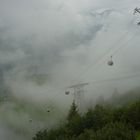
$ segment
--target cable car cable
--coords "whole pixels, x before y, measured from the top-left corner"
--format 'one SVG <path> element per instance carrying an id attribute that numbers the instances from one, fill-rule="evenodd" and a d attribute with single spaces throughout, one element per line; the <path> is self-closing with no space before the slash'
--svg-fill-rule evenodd
<path id="1" fill-rule="evenodd" d="M 93 81 L 90 83 L 97 84 L 98 84 L 106 82 L 118 81 L 127 79 L 138 78 L 140 77 L 140 74 L 135 74 L 133 75 L 129 75 L 116 78 L 106 79 L 97 81 Z"/>
<path id="2" fill-rule="evenodd" d="M 137 32 L 132 36 L 131 37 L 127 42 L 124 43 L 126 44 L 124 44 L 117 49 L 112 53 L 112 56 L 117 55 L 115 54 L 119 53 L 119 51 L 126 47 L 129 47 L 125 45 L 129 44 L 128 43 L 140 32 Z"/>
<path id="3" fill-rule="evenodd" d="M 103 58 L 105 58 L 103 57 L 107 55 L 105 54 L 107 54 L 112 50 L 114 49 L 114 45 L 110 47 L 107 52 L 105 52 L 102 56 L 101 54 L 100 58 L 95 61 L 94 64 L 91 65 L 91 64 L 82 72 L 80 73 L 76 79 L 79 79 L 80 76 L 87 72 L 90 68 L 94 66 Z M 137 33 L 135 34 L 128 40 L 122 45 L 117 49 L 116 50 L 113 54 L 113 55 L 118 53 L 122 48 L 126 47 L 126 46 L 128 43 L 130 41 L 134 38 Z M 122 41 L 124 37 L 126 37 L 126 34 L 129 32 L 126 32 L 123 36 L 124 36 L 123 38 L 121 37 L 120 41 L 121 39 Z M 109 65 L 113 65 L 113 61 L 110 61 L 109 64 Z M 117 43 L 120 42 L 118 39 Z M 112 60 L 112 56 L 111 59 Z M 74 81 L 75 81 L 75 80 L 74 79 Z"/>
<path id="4" fill-rule="evenodd" d="M 85 75 L 83 74 L 85 73 L 90 69 L 93 67 L 95 67 L 107 54 L 114 49 L 114 45 L 115 47 L 116 45 L 117 44 L 124 40 L 124 39 L 128 33 L 128 32 L 129 31 L 125 32 L 126 33 L 122 35 L 121 38 L 119 38 L 116 42 L 115 40 L 115 45 L 114 44 L 110 46 L 112 47 L 109 47 L 107 51 L 100 56 L 95 62 L 87 66 L 86 69 L 77 76 L 76 80 L 72 80 L 75 81 L 81 77 L 81 75 Z"/>
<path id="5" fill-rule="evenodd" d="M 81 73 L 78 75 L 77 80 L 82 74 L 83 76 L 85 72 L 86 73 L 90 68 L 94 67 L 95 68 L 96 68 L 95 65 L 96 67 L 96 63 L 97 65 L 107 54 L 113 50 L 114 50 L 114 45 L 112 45 L 109 49 L 98 58 L 94 63 L 94 64 L 91 65 L 91 64 L 85 69 L 87 70 L 85 70 Z M 117 50 L 116 48 L 116 50 L 113 54 L 112 56 L 115 54 L 126 45 L 130 42 L 128 41 L 130 41 L 134 38 L 137 33 L 135 33 L 132 37 L 122 44 L 121 45 Z M 127 37 L 126 34 L 127 36 L 128 32 L 124 32 L 126 33 L 124 34 L 123 35 L 117 42 L 114 43 L 118 43 L 119 41 L 119 43 L 124 40 L 125 37 Z M 75 81 L 74 79 L 73 81 Z"/>
<path id="6" fill-rule="evenodd" d="M 136 33 L 132 35 L 132 37 L 122 44 L 121 44 L 119 48 L 116 48 L 116 49 L 112 55 L 111 56 L 111 60 L 107 62 L 110 63 L 108 65 L 112 66 L 114 64 L 112 59 L 113 55 L 115 55 L 117 52 L 118 51 L 124 47 L 126 47 L 126 46 L 129 42 L 130 41 L 134 38 L 137 33 Z M 88 67 L 87 71 L 89 68 L 93 68 L 92 67 L 97 68 L 95 67 L 94 66 L 98 63 L 110 52 L 115 48 L 111 47 L 110 47 L 107 52 L 106 52 L 98 59 L 94 65 L 90 65 L 92 66 L 90 67 Z M 105 64 L 106 61 L 107 60 L 103 61 Z M 125 35 L 129 32 L 127 32 L 124 34 Z M 121 39 L 124 40 L 124 38 Z M 126 36 L 124 36 L 124 37 L 125 37 Z"/>

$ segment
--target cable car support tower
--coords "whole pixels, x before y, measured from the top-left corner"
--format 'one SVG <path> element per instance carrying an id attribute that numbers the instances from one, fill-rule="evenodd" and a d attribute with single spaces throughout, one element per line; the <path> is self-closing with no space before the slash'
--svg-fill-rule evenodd
<path id="1" fill-rule="evenodd" d="M 78 107 L 79 111 L 84 111 L 84 107 L 85 109 L 84 104 L 84 100 L 85 86 L 89 84 L 90 83 L 79 83 L 81 84 L 76 84 L 69 87 L 67 87 L 74 90 L 73 95 L 74 93 L 74 100 L 76 104 Z"/>

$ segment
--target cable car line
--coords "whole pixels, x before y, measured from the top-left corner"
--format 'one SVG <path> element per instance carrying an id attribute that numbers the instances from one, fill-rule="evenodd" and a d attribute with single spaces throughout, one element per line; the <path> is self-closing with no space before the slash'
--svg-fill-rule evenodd
<path id="1" fill-rule="evenodd" d="M 135 74 L 133 75 L 129 75 L 121 77 L 108 79 L 100 80 L 96 81 L 92 81 L 91 83 L 96 84 L 98 84 L 106 82 L 118 81 L 123 80 L 135 78 L 139 78 L 140 76 L 140 74 Z"/>
<path id="2" fill-rule="evenodd" d="M 124 40 L 125 37 L 128 37 L 126 36 L 128 33 L 128 31 L 124 33 L 121 37 L 122 38 L 120 38 L 115 42 L 115 46 L 114 43 L 112 46 L 111 44 L 111 48 L 110 46 L 107 51 L 102 54 L 95 62 L 87 66 L 87 68 L 77 76 L 76 80 L 72 80 L 75 81 L 81 77 L 81 75 L 84 75 L 87 71 L 93 67 L 95 67 L 106 55 L 114 49 L 114 45 L 115 47 L 118 43 L 119 41 L 119 43 Z"/>
<path id="3" fill-rule="evenodd" d="M 121 50 L 126 47 L 128 47 L 127 44 L 140 32 L 136 32 L 136 33 L 132 35 L 134 36 L 130 36 L 132 37 L 128 40 L 121 46 L 115 51 L 114 52 L 113 54 L 112 52 L 112 56 L 115 55 Z"/>
<path id="4" fill-rule="evenodd" d="M 91 68 L 93 68 L 91 67 L 97 68 L 95 67 L 97 63 L 98 64 L 107 54 L 113 50 L 114 50 L 114 45 L 110 47 L 105 53 L 100 56 L 101 57 L 97 59 L 95 63 L 94 61 L 94 64 L 90 65 L 86 68 L 86 70 L 79 74 L 78 78 L 85 73 Z M 116 43 L 118 43 L 119 41 L 119 43 L 124 40 L 124 38 L 128 37 L 126 35 L 129 33 L 127 32 L 123 35 L 124 36 L 120 38 Z M 108 64 L 109 66 L 113 66 L 114 63 L 112 59 L 112 55 L 111 57 L 111 59 L 112 60 L 108 61 Z M 70 91 L 66 89 L 65 91 L 65 95 L 69 95 L 70 93 Z M 123 48 L 121 47 L 125 44 L 126 45 L 130 40 L 131 39 L 127 40 L 128 41 L 120 45 L 122 46 L 118 48 Z"/>
<path id="5" fill-rule="evenodd" d="M 114 64 L 113 60 L 112 59 L 112 57 L 116 54 L 122 49 L 125 47 L 127 47 L 127 45 L 137 34 L 137 32 L 135 33 L 127 40 L 121 44 L 120 45 L 119 47 L 115 48 L 113 47 L 117 45 L 116 44 L 112 46 L 104 53 L 92 64 L 89 65 L 89 67 L 88 65 L 86 69 L 77 76 L 76 80 L 80 78 L 78 77 L 81 77 L 82 74 L 82 76 L 86 73 L 87 73 L 88 70 L 93 67 L 95 68 L 96 64 L 97 64 L 109 53 L 113 50 L 115 49 L 116 50 L 112 53 L 111 58 L 110 62 L 109 60 L 108 62 L 108 65 L 111 66 L 115 65 Z M 112 79 L 103 80 L 102 82 L 116 80 L 125 79 L 132 78 L 137 76 L 139 75 L 134 76 L 136 75 L 133 75 L 129 76 L 123 77 Z M 125 37 L 127 37 L 126 35 L 129 33 L 127 32 L 122 36 L 124 37 L 122 37 L 116 42 L 119 43 L 124 40 Z M 135 9 L 135 12 L 139 12 L 140 10 L 140 9 Z M 65 94 L 68 95 L 69 95 L 69 91 L 66 91 Z M 93 83 L 97 82 L 96 83 L 101 81 L 96 81 Z"/>
<path id="6" fill-rule="evenodd" d="M 117 49 L 113 52 L 115 53 L 112 53 L 111 58 L 108 62 L 107 64 L 110 66 L 113 66 L 114 64 L 113 60 L 113 56 L 119 52 L 122 48 L 127 47 L 126 45 L 137 35 L 137 32 L 135 33 L 127 40 L 121 44 L 119 48 L 115 48 Z M 91 67 L 87 67 L 90 68 L 94 67 L 94 69 L 96 68 L 94 66 L 98 63 L 101 61 L 99 60 L 101 60 L 109 53 L 113 50 L 116 49 L 111 46 L 108 50 L 108 51 L 103 54 L 96 62 L 95 65 L 92 66 L 91 64 Z M 129 32 L 127 32 L 124 34 L 125 35 Z M 124 38 L 120 38 L 123 40 L 124 40 Z M 104 63 L 107 61 L 105 60 L 103 63 Z M 125 37 L 126 36 L 124 36 L 124 37 Z M 85 72 L 86 72 L 86 71 L 85 70 Z"/>
<path id="7" fill-rule="evenodd" d="M 112 59 L 112 56 L 116 54 L 122 49 L 125 47 L 127 47 L 127 45 L 137 34 L 137 32 L 131 36 L 127 41 L 122 44 L 121 45 L 120 47 L 116 49 L 111 57 L 111 59 L 112 60 L 108 61 L 108 65 L 111 66 L 113 66 L 114 63 Z M 106 55 L 107 54 L 114 49 L 112 46 L 108 49 L 108 51 L 103 54 L 94 64 L 95 65 L 90 65 L 87 69 L 87 70 L 83 72 L 87 72 L 88 69 L 94 66 L 99 62 L 101 61 L 99 60 L 102 60 Z M 135 77 L 138 75 L 134 76 L 136 75 L 132 75 L 130 76 L 117 78 L 113 79 L 110 79 L 104 80 L 100 82 L 105 82 L 117 80 L 128 79 L 133 78 L 131 77 Z M 95 81 L 97 82 L 93 82 L 96 83 L 101 81 L 99 81 Z M 67 93 L 69 94 L 68 91 Z"/>
<path id="8" fill-rule="evenodd" d="M 112 61 L 113 58 L 112 57 L 116 54 L 122 49 L 125 47 L 128 47 L 126 46 L 137 34 L 137 32 L 134 34 L 127 40 L 123 43 L 122 41 L 122 43 L 119 48 L 116 48 L 116 50 L 114 52 L 113 54 L 112 52 L 111 59 L 112 60 L 108 61 L 108 65 L 111 66 L 115 65 L 114 64 L 113 59 Z M 97 59 L 95 63 L 94 61 L 94 64 L 90 65 L 86 68 L 86 70 L 79 74 L 78 79 L 82 74 L 83 76 L 85 72 L 86 73 L 90 68 L 94 67 L 95 70 L 96 67 L 95 66 L 109 53 L 113 50 L 114 50 L 114 45 L 110 47 L 104 54 L 100 56 L 101 57 Z M 128 36 L 125 36 L 129 33 L 127 32 L 123 35 L 124 36 L 120 38 L 117 42 L 117 43 L 121 41 L 122 40 L 123 42 L 124 38 Z M 69 95 L 69 91 L 66 91 L 65 94 Z M 118 80 L 119 80 L 119 78 L 115 79 Z M 108 80 L 112 80 L 114 79 L 110 79 Z M 107 80 L 103 80 L 104 82 Z M 106 60 L 105 61 L 106 63 Z"/>

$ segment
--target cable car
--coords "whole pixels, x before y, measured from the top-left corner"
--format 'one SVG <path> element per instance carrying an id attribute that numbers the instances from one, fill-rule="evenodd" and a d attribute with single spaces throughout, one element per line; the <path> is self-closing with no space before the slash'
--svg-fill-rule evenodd
<path id="1" fill-rule="evenodd" d="M 69 95 L 70 93 L 70 91 L 65 91 L 65 95 Z"/>
<path id="2" fill-rule="evenodd" d="M 108 61 L 108 65 L 111 66 L 115 65 L 114 64 L 113 59 L 112 61 L 112 57 L 111 55 L 111 60 Z"/>
<path id="3" fill-rule="evenodd" d="M 47 112 L 50 113 L 50 110 L 48 108 Z"/>
<path id="4" fill-rule="evenodd" d="M 45 112 L 50 113 L 51 111 L 51 110 L 48 106 L 45 110 Z"/>
<path id="5" fill-rule="evenodd" d="M 137 25 L 140 26 L 140 22 L 138 22 Z"/>
<path id="6" fill-rule="evenodd" d="M 32 121 L 32 119 L 29 119 L 30 124 Z"/>

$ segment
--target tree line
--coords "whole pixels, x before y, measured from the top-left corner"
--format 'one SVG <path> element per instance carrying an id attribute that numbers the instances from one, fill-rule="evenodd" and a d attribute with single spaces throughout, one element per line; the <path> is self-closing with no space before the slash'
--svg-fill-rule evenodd
<path id="1" fill-rule="evenodd" d="M 71 106 L 66 120 L 64 124 L 54 129 L 48 130 L 46 129 L 37 133 L 36 134 L 33 138 L 33 140 L 138 140 L 138 136 L 140 128 L 140 99 L 139 101 L 119 107 L 115 107 L 103 105 L 97 105 L 93 108 L 88 109 L 86 113 L 82 114 L 80 114 L 76 105 L 74 101 Z"/>

